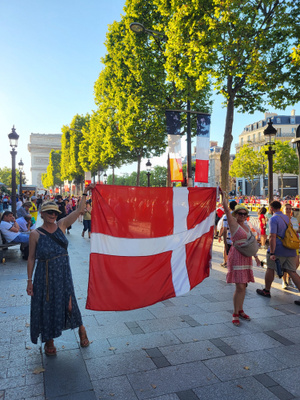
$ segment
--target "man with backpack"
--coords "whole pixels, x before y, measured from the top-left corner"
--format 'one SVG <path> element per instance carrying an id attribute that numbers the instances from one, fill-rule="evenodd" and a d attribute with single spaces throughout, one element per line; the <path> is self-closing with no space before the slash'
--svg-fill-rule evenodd
<path id="1" fill-rule="evenodd" d="M 270 298 L 270 289 L 275 276 L 276 266 L 275 260 L 278 259 L 281 265 L 282 271 L 288 272 L 296 287 L 300 290 L 300 278 L 296 271 L 297 270 L 296 257 L 296 250 L 284 246 L 282 242 L 289 223 L 289 217 L 281 212 L 281 203 L 278 201 L 272 201 L 269 206 L 271 211 L 273 214 L 269 221 L 269 227 L 270 231 L 269 240 L 270 244 L 267 253 L 267 269 L 265 275 L 265 288 L 255 290 L 259 295 Z M 300 301 L 295 301 L 295 304 L 300 305 Z"/>

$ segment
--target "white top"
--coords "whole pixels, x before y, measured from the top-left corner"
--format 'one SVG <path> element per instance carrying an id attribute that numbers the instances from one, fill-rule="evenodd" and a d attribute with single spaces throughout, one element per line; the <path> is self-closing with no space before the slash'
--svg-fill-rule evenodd
<path id="1" fill-rule="evenodd" d="M 1 221 L 0 226 L 0 230 L 4 236 L 7 242 L 9 243 L 16 238 L 19 234 L 19 232 L 13 232 L 9 230 L 12 228 L 13 224 L 9 222 L 5 221 Z"/>
<path id="2" fill-rule="evenodd" d="M 22 205 L 23 204 L 21 200 L 19 200 L 16 204 L 16 210 L 18 210 Z"/>

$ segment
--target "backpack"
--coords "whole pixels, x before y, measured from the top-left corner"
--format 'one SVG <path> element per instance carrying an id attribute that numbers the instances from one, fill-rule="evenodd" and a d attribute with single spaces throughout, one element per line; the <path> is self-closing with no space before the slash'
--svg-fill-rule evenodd
<path id="1" fill-rule="evenodd" d="M 291 249 L 299 249 L 300 241 L 296 232 L 293 228 L 291 223 L 290 221 L 288 225 L 285 220 L 281 217 L 283 219 L 287 226 L 284 237 L 282 238 L 278 236 L 277 237 L 281 240 L 284 247 Z"/>

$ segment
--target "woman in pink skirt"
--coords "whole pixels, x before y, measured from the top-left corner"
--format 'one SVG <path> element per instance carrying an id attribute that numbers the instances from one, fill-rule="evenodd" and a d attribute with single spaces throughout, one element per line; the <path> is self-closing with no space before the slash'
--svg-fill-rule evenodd
<path id="1" fill-rule="evenodd" d="M 239 318 L 241 318 L 250 321 L 250 317 L 243 312 L 243 305 L 245 296 L 246 288 L 248 282 L 254 282 L 254 277 L 252 267 L 252 257 L 247 257 L 243 255 L 233 246 L 230 247 L 227 262 L 227 275 L 226 279 L 227 283 L 235 283 L 236 287 L 233 298 L 234 310 L 232 323 L 236 326 L 240 326 Z M 237 205 L 232 213 L 228 206 L 228 202 L 220 189 L 222 195 L 224 211 L 225 211 L 231 235 L 232 242 L 239 241 L 243 239 L 247 239 L 250 235 L 250 228 L 247 226 L 246 221 L 249 211 L 244 205 Z"/>

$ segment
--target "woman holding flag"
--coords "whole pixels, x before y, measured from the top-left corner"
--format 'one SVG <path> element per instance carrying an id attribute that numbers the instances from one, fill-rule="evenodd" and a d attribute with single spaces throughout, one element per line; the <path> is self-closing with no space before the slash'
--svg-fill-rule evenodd
<path id="1" fill-rule="evenodd" d="M 226 279 L 227 283 L 235 283 L 236 287 L 233 298 L 234 310 L 232 323 L 236 326 L 240 326 L 239 318 L 241 318 L 250 321 L 250 317 L 243 311 L 243 305 L 248 282 L 254 282 L 254 277 L 252 267 L 252 257 L 243 256 L 234 245 L 230 249 L 227 260 L 227 274 Z M 246 223 L 249 210 L 244 206 L 238 204 L 232 212 L 228 206 L 227 200 L 220 187 L 220 192 L 222 196 L 222 203 L 226 214 L 233 244 L 238 241 L 246 241 L 251 234 L 250 228 Z"/>
<path id="2" fill-rule="evenodd" d="M 78 332 L 80 340 L 81 347 L 87 347 L 89 343 L 75 295 L 67 248 L 68 244 L 65 234 L 66 229 L 75 222 L 78 217 L 83 211 L 85 206 L 87 191 L 92 189 L 96 185 L 90 185 L 85 188 L 80 204 L 77 209 L 57 222 L 57 217 L 61 212 L 57 204 L 53 201 L 44 202 L 41 208 L 41 216 L 43 220 L 43 225 L 39 228 L 31 232 L 29 240 L 29 254 L 27 268 L 28 275 L 27 284 L 27 293 L 31 298 L 31 314 L 30 323 L 31 339 L 36 345 L 39 335 L 44 344 L 45 355 L 52 356 L 56 355 L 56 350 L 53 339 L 61 336 L 63 330 L 70 329 L 79 328 Z M 37 260 L 36 268 L 35 265 L 35 260 Z M 35 269 L 34 277 L 32 276 Z"/>

